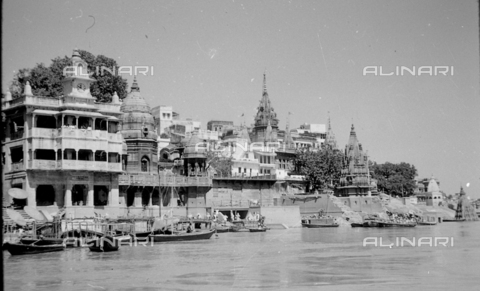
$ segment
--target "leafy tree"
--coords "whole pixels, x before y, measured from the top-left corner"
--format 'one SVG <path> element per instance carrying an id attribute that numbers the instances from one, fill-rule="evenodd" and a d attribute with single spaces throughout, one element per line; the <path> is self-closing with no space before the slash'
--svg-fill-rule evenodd
<path id="1" fill-rule="evenodd" d="M 53 58 L 49 67 L 42 63 L 36 64 L 35 68 L 29 69 L 27 68 L 21 69 L 15 74 L 10 87 L 12 98 L 19 98 L 23 92 L 26 81 L 29 81 L 34 95 L 49 97 L 60 97 L 63 93 L 63 88 L 62 81 L 64 77 L 63 71 L 66 66 L 72 66 L 71 57 L 64 56 Z M 110 102 L 114 92 L 116 92 L 121 100 L 127 96 L 127 80 L 116 74 L 114 75 L 106 70 L 101 71 L 101 67 L 107 68 L 111 71 L 118 70 L 118 66 L 115 60 L 102 55 L 96 56 L 87 51 L 82 50 L 78 50 L 81 58 L 87 62 L 89 71 L 92 75 L 90 76 L 97 81 L 91 84 L 90 89 L 92 96 L 97 98 L 98 102 Z"/>
<path id="2" fill-rule="evenodd" d="M 206 171 L 210 168 L 212 168 L 216 171 L 217 175 L 225 177 L 230 176 L 231 176 L 232 172 L 233 162 L 233 158 L 229 155 L 224 155 L 222 151 L 216 151 L 209 147 L 207 151 L 206 152 L 206 166 L 207 164 Z"/>
<path id="3" fill-rule="evenodd" d="M 317 151 L 313 151 L 306 149 L 298 151 L 295 159 L 294 160 L 294 164 L 296 172 L 305 176 L 305 181 L 307 181 L 307 190 L 318 190 L 326 188 L 331 183 L 335 183 L 339 180 L 342 167 L 343 155 L 341 151 L 331 149 L 330 147 L 325 147 Z"/>
<path id="4" fill-rule="evenodd" d="M 375 179 L 377 179 L 377 186 L 379 190 L 384 192 L 388 194 L 400 196 L 408 196 L 413 195 L 416 184 L 415 182 L 415 178 L 417 175 L 417 171 L 414 166 L 404 162 L 397 164 L 387 162 L 384 164 L 379 164 L 375 163 L 371 166 L 372 176 Z"/>

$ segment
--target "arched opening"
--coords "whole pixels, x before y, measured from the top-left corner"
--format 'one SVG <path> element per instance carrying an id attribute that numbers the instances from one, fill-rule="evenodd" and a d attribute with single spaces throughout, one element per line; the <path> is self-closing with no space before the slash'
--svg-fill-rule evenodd
<path id="1" fill-rule="evenodd" d="M 92 128 L 93 123 L 93 119 L 89 117 L 79 117 L 78 120 L 79 128 L 83 129 L 87 129 L 91 130 Z"/>
<path id="2" fill-rule="evenodd" d="M 36 202 L 37 206 L 49 206 L 54 205 L 55 199 L 55 190 L 53 186 L 51 185 L 39 185 L 36 189 Z"/>
<path id="3" fill-rule="evenodd" d="M 95 161 L 107 161 L 107 153 L 103 150 L 97 150 L 95 153 Z"/>
<path id="4" fill-rule="evenodd" d="M 107 186 L 102 186 L 104 185 L 100 186 L 94 186 L 94 206 L 104 206 L 108 205 L 108 195 L 109 191 Z"/>
<path id="5" fill-rule="evenodd" d="M 150 194 L 152 191 L 153 190 L 152 187 L 144 187 L 143 191 L 142 192 L 142 206 L 148 206 L 148 205 L 150 201 Z"/>
<path id="6" fill-rule="evenodd" d="M 117 133 L 118 131 L 118 122 L 109 121 L 108 124 L 108 133 Z"/>
<path id="7" fill-rule="evenodd" d="M 92 150 L 88 150 L 82 149 L 78 151 L 78 160 L 91 161 L 93 160 L 93 154 Z"/>
<path id="8" fill-rule="evenodd" d="M 159 205 L 160 207 L 160 196 L 158 188 L 159 187 L 155 187 L 152 194 L 152 205 Z"/>
<path id="9" fill-rule="evenodd" d="M 137 187 L 129 187 L 127 190 L 127 207 L 133 206 L 134 204 L 135 198 L 135 194 L 137 190 Z"/>
<path id="10" fill-rule="evenodd" d="M 142 156 L 141 163 L 141 171 L 144 172 L 149 172 L 150 170 L 149 171 L 150 162 L 148 158 L 149 157 L 144 156 L 143 158 Z"/>
<path id="11" fill-rule="evenodd" d="M 107 120 L 105 119 L 100 118 L 96 118 L 95 121 L 95 130 L 99 130 L 106 131 L 107 129 Z"/>
<path id="12" fill-rule="evenodd" d="M 63 156 L 65 160 L 76 160 L 76 151 L 73 149 L 66 149 L 64 150 L 64 154 Z"/>
<path id="13" fill-rule="evenodd" d="M 63 118 L 64 122 L 64 126 L 72 127 L 76 128 L 77 122 L 77 118 L 75 116 L 69 115 L 65 115 Z"/>
<path id="14" fill-rule="evenodd" d="M 87 199 L 87 192 L 88 190 L 86 185 L 74 185 L 72 188 L 72 205 L 77 205 L 79 206 L 86 205 Z"/>
<path id="15" fill-rule="evenodd" d="M 111 163 L 120 163 L 120 155 L 118 153 L 114 153 L 110 152 L 108 154 L 108 162 Z"/>
<path id="16" fill-rule="evenodd" d="M 54 116 L 50 116 L 38 115 L 36 118 L 36 127 L 39 128 L 48 128 L 53 129 L 57 128 L 56 119 Z"/>

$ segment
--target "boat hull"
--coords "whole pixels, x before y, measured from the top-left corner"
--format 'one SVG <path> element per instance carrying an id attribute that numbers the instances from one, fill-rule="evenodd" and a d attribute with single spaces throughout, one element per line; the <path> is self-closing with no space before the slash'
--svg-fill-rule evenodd
<path id="1" fill-rule="evenodd" d="M 157 234 L 148 236 L 154 241 L 152 242 L 165 242 L 186 241 L 201 240 L 206 239 L 210 239 L 211 237 L 215 232 L 214 228 L 213 230 L 202 232 L 183 233 L 173 234 Z"/>
<path id="2" fill-rule="evenodd" d="M 23 238 L 19 241 L 23 244 L 33 244 L 33 243 L 38 246 L 49 245 L 60 245 L 64 243 L 64 239 L 52 239 L 46 238 L 42 239 L 24 238 Z"/>
<path id="3" fill-rule="evenodd" d="M 320 228 L 333 227 L 337 227 L 340 225 L 336 224 L 312 224 L 302 223 L 302 226 L 308 228 Z"/>
<path id="4" fill-rule="evenodd" d="M 262 228 L 258 229 L 260 228 L 254 229 L 256 228 L 250 228 L 249 231 L 252 232 L 266 232 L 267 230 L 267 228 Z"/>
<path id="5" fill-rule="evenodd" d="M 394 223 L 382 222 L 378 222 L 378 227 L 415 227 L 416 225 L 417 224 L 409 223 Z"/>
<path id="6" fill-rule="evenodd" d="M 24 244 L 20 244 L 10 243 L 6 242 L 4 246 L 7 251 L 12 255 L 21 255 L 34 254 L 52 252 L 62 251 L 65 249 L 65 245 L 61 244 L 49 245 L 43 245 L 39 246 L 30 244 L 28 245 Z"/>
<path id="7" fill-rule="evenodd" d="M 443 222 L 463 222 L 467 220 L 465 219 L 446 219 L 448 220 L 443 220 Z"/>
<path id="8" fill-rule="evenodd" d="M 107 252 L 118 251 L 120 244 L 120 240 L 115 237 L 107 236 L 91 240 L 87 243 L 91 252 Z"/>

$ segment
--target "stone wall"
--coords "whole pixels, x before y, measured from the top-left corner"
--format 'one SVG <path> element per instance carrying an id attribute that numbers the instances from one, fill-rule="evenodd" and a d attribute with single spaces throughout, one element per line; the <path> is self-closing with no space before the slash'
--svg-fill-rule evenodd
<path id="1" fill-rule="evenodd" d="M 283 225 L 289 228 L 294 227 L 301 227 L 301 219 L 300 210 L 298 206 L 284 206 L 280 207 L 261 207 L 261 213 L 265 218 L 265 224 L 268 226 L 273 227 L 276 225 Z"/>

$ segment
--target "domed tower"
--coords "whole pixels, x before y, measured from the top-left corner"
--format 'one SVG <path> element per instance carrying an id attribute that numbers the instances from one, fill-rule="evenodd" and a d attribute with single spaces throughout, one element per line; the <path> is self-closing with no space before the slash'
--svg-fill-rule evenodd
<path id="1" fill-rule="evenodd" d="M 143 172 L 153 174 L 157 174 L 157 165 L 158 161 L 157 150 L 157 134 L 155 128 L 155 123 L 154 118 L 150 112 L 150 107 L 141 95 L 139 87 L 135 76 L 130 92 L 124 100 L 121 106 L 121 111 L 123 112 L 122 121 L 122 134 L 127 144 L 128 152 L 127 172 Z"/>
<path id="2" fill-rule="evenodd" d="M 277 142 L 278 125 L 278 121 L 276 113 L 271 105 L 266 85 L 266 75 L 264 72 L 263 93 L 262 98 L 258 107 L 258 111 L 255 117 L 255 121 L 253 131 L 253 142 Z"/>

